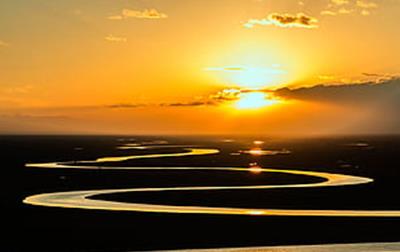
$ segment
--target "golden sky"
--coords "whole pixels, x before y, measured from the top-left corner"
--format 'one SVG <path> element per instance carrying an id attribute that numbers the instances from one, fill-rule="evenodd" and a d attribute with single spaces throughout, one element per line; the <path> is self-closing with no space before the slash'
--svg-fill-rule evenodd
<path id="1" fill-rule="evenodd" d="M 398 77 L 400 70 L 400 0 L 136 0 L 104 0 L 88 1 L 78 0 L 38 1 L 2 0 L 0 6 L 0 133 L 177 134 L 247 133 L 262 134 L 400 133 L 400 123 L 396 118 L 396 92 L 400 93 Z M 330 85 L 342 86 L 333 90 Z"/>

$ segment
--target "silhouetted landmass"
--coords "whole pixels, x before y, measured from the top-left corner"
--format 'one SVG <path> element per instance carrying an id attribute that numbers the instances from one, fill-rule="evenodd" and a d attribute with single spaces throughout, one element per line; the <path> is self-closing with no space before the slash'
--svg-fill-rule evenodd
<path id="1" fill-rule="evenodd" d="M 11 251 L 112 251 L 253 246 L 358 242 L 400 241 L 398 229 L 400 219 L 392 218 L 287 217 L 265 216 L 238 216 L 120 212 L 53 208 L 29 206 L 21 203 L 24 197 L 38 193 L 86 189 L 204 185 L 230 185 L 296 183 L 314 183 L 319 179 L 299 176 L 278 174 L 264 174 L 194 171 L 123 171 L 52 169 L 25 168 L 24 163 L 39 162 L 90 160 L 106 156 L 145 153 L 157 153 L 161 150 L 116 150 L 119 137 L 45 136 L 2 136 L 0 140 L 3 157 L 2 202 L 5 236 L 3 246 Z M 134 202 L 163 203 L 173 205 L 194 205 L 273 208 L 314 209 L 400 209 L 400 202 L 396 199 L 399 188 L 399 171 L 400 137 L 395 136 L 379 137 L 351 137 L 285 140 L 267 139 L 263 149 L 288 149 L 292 154 L 254 157 L 249 155 L 233 156 L 229 153 L 252 147 L 251 138 L 231 143 L 222 143 L 218 137 L 135 137 L 139 141 L 148 141 L 154 139 L 165 139 L 174 144 L 192 144 L 221 149 L 221 155 L 131 160 L 117 163 L 122 166 L 141 166 L 246 167 L 251 163 L 257 162 L 262 167 L 311 170 L 364 176 L 374 178 L 375 183 L 357 186 L 328 188 L 256 190 L 246 191 L 131 193 L 97 196 L 97 198 Z M 183 148 L 169 148 L 161 152 L 180 152 Z M 104 162 L 103 166 L 116 165 Z"/>

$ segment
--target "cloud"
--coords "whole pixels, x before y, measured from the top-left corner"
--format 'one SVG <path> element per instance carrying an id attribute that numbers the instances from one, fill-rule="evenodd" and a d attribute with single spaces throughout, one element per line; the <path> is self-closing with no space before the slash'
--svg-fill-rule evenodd
<path id="1" fill-rule="evenodd" d="M 398 76 L 386 74 L 364 73 L 365 76 L 376 79 L 376 81 L 371 81 L 360 83 L 334 84 L 321 84 L 310 87 L 290 88 L 282 88 L 275 90 L 254 90 L 235 88 L 228 88 L 217 91 L 206 96 L 194 98 L 190 100 L 180 102 L 144 104 L 128 103 L 111 104 L 103 107 L 114 109 L 133 109 L 141 107 L 188 107 L 211 106 L 216 106 L 222 104 L 239 100 L 243 93 L 256 92 L 264 92 L 283 99 L 330 103 L 338 105 L 349 106 L 369 106 L 367 104 L 390 103 L 390 107 L 393 111 L 400 107 L 400 79 Z M 319 76 L 323 79 L 327 79 L 331 80 L 335 78 L 334 76 Z"/>
<path id="2" fill-rule="evenodd" d="M 339 104 L 340 105 L 357 105 L 385 104 L 390 106 L 384 106 L 396 111 L 400 104 L 400 78 L 392 78 L 379 83 L 373 82 L 368 82 L 357 84 L 353 83 L 340 85 L 318 85 L 311 87 L 305 87 L 292 89 L 288 88 L 284 88 L 274 91 L 274 95 L 287 99 L 292 99 L 308 101 L 315 101 Z M 374 78 L 377 75 L 373 74 Z"/>
<path id="3" fill-rule="evenodd" d="M 163 19 L 168 17 L 168 15 L 164 13 L 158 11 L 157 9 L 151 8 L 152 9 L 137 10 L 127 9 L 123 9 L 119 15 L 112 15 L 107 17 L 108 19 L 113 20 L 120 20 L 129 18 L 148 19 Z"/>
<path id="4" fill-rule="evenodd" d="M 227 66 L 223 67 L 209 67 L 204 70 L 209 71 L 216 71 L 233 72 L 238 72 L 243 71 L 247 68 L 240 66 Z"/>
<path id="5" fill-rule="evenodd" d="M 108 16 L 107 19 L 112 20 L 122 20 L 123 18 L 123 16 L 121 15 L 110 15 L 112 16 Z"/>
<path id="6" fill-rule="evenodd" d="M 217 103 L 211 100 L 201 100 L 197 101 L 177 102 L 169 103 L 149 104 L 123 104 L 125 103 L 119 104 L 113 104 L 104 106 L 101 108 L 120 109 L 134 109 L 144 107 L 196 107 L 200 106 L 217 105 Z M 99 108 L 101 107 L 96 107 Z"/>
<path id="7" fill-rule="evenodd" d="M 334 16 L 338 15 L 337 14 L 336 12 L 328 10 L 324 10 L 320 12 L 321 15 Z"/>
<path id="8" fill-rule="evenodd" d="M 70 117 L 62 115 L 43 115 L 25 114 L 1 114 L 0 117 L 2 119 L 10 119 L 29 120 L 40 120 L 38 121 L 45 120 L 54 120 L 58 121 L 60 120 L 62 121 L 71 119 L 70 118 Z"/>
<path id="9" fill-rule="evenodd" d="M 376 8 L 379 6 L 374 2 L 370 2 L 359 0 L 356 3 L 356 4 L 358 7 L 366 9 Z"/>
<path id="10" fill-rule="evenodd" d="M 339 15 L 340 14 L 349 14 L 355 11 L 353 9 L 341 8 L 338 10 Z"/>
<path id="11" fill-rule="evenodd" d="M 370 73 L 362 73 L 362 75 L 369 77 L 385 77 L 389 75 L 384 74 Z"/>
<path id="12" fill-rule="evenodd" d="M 256 25 L 263 25 L 261 26 L 272 25 L 288 28 L 294 27 L 301 28 L 317 28 L 318 26 L 316 25 L 318 21 L 317 19 L 302 13 L 294 14 L 296 15 L 289 14 L 285 14 L 271 13 L 267 18 L 261 19 L 251 19 L 246 22 L 243 26 L 247 28 L 252 28 Z"/>
<path id="13" fill-rule="evenodd" d="M 109 34 L 111 35 L 106 36 L 105 39 L 106 40 L 112 42 L 127 42 L 127 38 L 123 37 L 120 37 L 116 36 Z"/>
<path id="14" fill-rule="evenodd" d="M 340 85 L 317 85 L 312 87 L 292 88 L 284 88 L 274 91 L 273 95 L 284 100 L 290 100 L 299 107 L 308 108 L 303 110 L 304 113 L 303 118 L 310 126 L 309 130 L 331 134 L 385 134 L 400 133 L 400 97 L 400 78 L 393 78 L 379 83 L 374 82 L 356 83 L 352 83 Z M 292 121 L 293 125 L 297 121 Z M 293 106 L 292 110 L 296 109 Z"/>
<path id="15" fill-rule="evenodd" d="M 160 104 L 160 106 L 169 107 L 187 107 L 208 106 L 215 106 L 226 103 L 231 102 L 238 101 L 243 93 L 259 92 L 263 92 L 264 91 L 256 90 L 245 89 L 233 88 L 227 88 L 215 92 L 207 96 L 200 99 L 196 99 L 195 101 L 182 102 L 174 103 L 166 103 Z M 266 94 L 271 92 L 266 90 Z"/>
<path id="16" fill-rule="evenodd" d="M 16 94 L 25 94 L 30 92 L 33 88 L 33 86 L 31 85 L 13 85 L 15 86 L 7 87 L 0 89 L 0 93 L 7 94 L 7 95 L 11 94 L 15 95 Z"/>
<path id="17" fill-rule="evenodd" d="M 117 103 L 119 104 L 114 104 L 106 105 L 105 108 L 119 109 L 123 108 L 121 109 L 128 108 L 134 108 L 146 106 L 144 104 L 140 104 L 124 103 Z"/>
<path id="18" fill-rule="evenodd" d="M 80 9 L 74 9 L 73 11 L 72 9 L 72 14 L 77 16 L 81 16 L 83 13 L 84 12 Z"/>
<path id="19" fill-rule="evenodd" d="M 184 102 L 170 103 L 166 103 L 160 104 L 160 106 L 167 107 L 194 107 L 210 105 L 215 105 L 217 104 L 211 101 L 193 101 L 191 102 Z"/>
<path id="20" fill-rule="evenodd" d="M 3 42 L 5 41 L 0 40 L 0 47 L 5 47 L 9 46 L 9 43 Z"/>
<path id="21" fill-rule="evenodd" d="M 211 99 L 201 99 L 199 100 L 197 99 L 193 101 L 178 102 L 164 103 L 143 104 L 145 103 L 120 103 L 107 105 L 100 107 L 96 107 L 99 108 L 120 109 L 133 109 L 147 107 L 194 107 L 212 105 L 216 105 L 217 103 Z"/>
<path id="22" fill-rule="evenodd" d="M 235 101 L 239 99 L 241 93 L 252 92 L 252 90 L 248 90 L 235 88 L 227 88 L 215 92 L 205 96 L 195 97 L 191 99 L 190 98 L 186 101 L 174 102 L 147 103 L 121 103 L 111 104 L 103 106 L 93 106 L 89 108 L 96 109 L 106 108 L 111 109 L 133 109 L 145 107 L 188 107 L 211 106 L 215 106 L 224 103 L 224 102 Z"/>
<path id="23" fill-rule="evenodd" d="M 361 15 L 366 16 L 370 15 L 370 11 L 366 10 L 363 10 L 359 13 L 361 13 Z"/>
<path id="24" fill-rule="evenodd" d="M 292 88 L 283 88 L 273 91 L 273 96 L 285 100 L 290 101 L 286 104 L 294 104 L 285 110 L 296 111 L 296 108 L 302 108 L 299 112 L 303 120 L 299 120 L 299 115 L 288 121 L 294 126 L 290 130 L 295 130 L 296 123 L 301 122 L 296 127 L 303 127 L 307 130 L 324 134 L 400 134 L 400 77 L 393 77 L 377 83 L 375 81 L 360 83 L 354 83 L 331 85 L 318 85 L 310 87 Z M 371 74 L 367 73 L 368 77 L 383 77 L 379 74 Z M 280 121 L 281 125 L 286 125 Z"/>
<path id="25" fill-rule="evenodd" d="M 164 13 L 162 13 L 155 9 L 146 9 L 142 11 L 132 10 L 128 9 L 124 9 L 121 14 L 125 17 L 143 18 L 150 19 L 156 19 L 167 18 L 168 16 Z"/>
<path id="26" fill-rule="evenodd" d="M 400 75 L 398 74 L 389 74 L 371 73 L 363 73 L 361 74 L 367 77 L 374 79 L 370 81 L 373 81 L 371 82 L 379 83 L 390 80 L 399 78 Z"/>
<path id="27" fill-rule="evenodd" d="M 219 91 L 214 94 L 209 95 L 209 99 L 217 102 L 230 101 L 238 100 L 242 91 L 242 90 L 234 88 L 227 88 L 229 89 L 224 89 Z"/>
<path id="28" fill-rule="evenodd" d="M 241 73 L 245 72 L 256 73 L 261 73 L 273 75 L 285 74 L 286 72 L 285 70 L 278 68 L 281 66 L 275 65 L 274 65 L 270 67 L 257 67 L 243 66 L 237 65 L 239 66 L 229 66 L 215 67 L 211 67 L 205 68 L 205 71 L 215 71 L 224 72 Z"/>
<path id="29" fill-rule="evenodd" d="M 354 12 L 356 10 L 354 9 L 350 9 L 342 7 L 342 8 L 339 9 L 335 11 L 331 10 L 324 10 L 320 12 L 321 15 L 328 16 L 334 16 L 346 14 L 350 14 Z M 366 14 L 361 11 L 360 13 L 363 15 Z"/>
<path id="30" fill-rule="evenodd" d="M 331 0 L 331 3 L 335 5 L 344 5 L 349 4 L 349 0 Z"/>
<path id="31" fill-rule="evenodd" d="M 330 4 L 328 4 L 327 8 L 321 11 L 320 14 L 326 16 L 336 16 L 342 14 L 360 13 L 363 16 L 367 16 L 371 14 L 371 9 L 375 9 L 378 8 L 378 4 L 374 2 L 362 0 L 353 1 L 343 0 L 331 0 Z"/>
<path id="32" fill-rule="evenodd" d="M 331 81 L 337 78 L 336 76 L 332 75 L 320 75 L 319 74 L 318 79 L 326 81 Z"/>

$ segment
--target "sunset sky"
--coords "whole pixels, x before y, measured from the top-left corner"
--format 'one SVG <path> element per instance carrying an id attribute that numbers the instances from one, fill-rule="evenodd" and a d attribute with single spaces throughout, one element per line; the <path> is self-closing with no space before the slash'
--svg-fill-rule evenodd
<path id="1" fill-rule="evenodd" d="M 135 134 L 232 134 L 236 133 L 273 134 L 305 134 L 400 133 L 400 14 L 400 0 L 154 0 L 97 0 L 93 1 L 73 0 L 2 0 L 0 6 L 0 133 Z"/>

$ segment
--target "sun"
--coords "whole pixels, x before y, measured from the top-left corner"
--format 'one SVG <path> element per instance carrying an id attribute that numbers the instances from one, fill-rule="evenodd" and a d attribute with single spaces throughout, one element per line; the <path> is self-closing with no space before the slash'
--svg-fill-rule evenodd
<path id="1" fill-rule="evenodd" d="M 246 93 L 241 93 L 239 99 L 235 104 L 235 107 L 239 109 L 256 109 L 272 105 L 278 103 L 278 100 L 272 98 L 267 95 L 263 92 L 248 92 Z"/>

